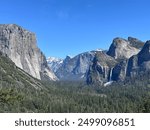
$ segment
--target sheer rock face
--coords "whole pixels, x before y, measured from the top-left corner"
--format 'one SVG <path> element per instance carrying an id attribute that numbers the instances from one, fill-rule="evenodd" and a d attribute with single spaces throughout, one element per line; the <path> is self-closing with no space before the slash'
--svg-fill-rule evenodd
<path id="1" fill-rule="evenodd" d="M 136 44 L 137 45 L 142 47 L 143 46 L 143 47 L 140 51 L 137 55 L 134 55 L 128 59 L 124 59 L 120 62 L 113 68 L 112 75 L 112 80 L 115 81 L 121 80 L 122 81 L 127 77 L 135 77 L 140 74 L 143 73 L 150 71 L 150 41 L 147 41 L 144 45 L 144 47 L 141 43 L 141 41 L 139 44 L 141 45 L 138 45 L 138 41 Z"/>
<path id="2" fill-rule="evenodd" d="M 113 68 L 112 75 L 112 79 L 113 81 L 117 81 L 119 80 L 123 81 L 126 77 L 136 75 L 138 70 L 137 71 L 138 65 L 138 61 L 137 54 L 138 56 L 140 52 L 141 54 L 141 50 L 144 45 L 144 42 L 141 41 L 137 39 L 132 37 L 128 37 L 128 40 L 120 39 L 120 38 L 118 39 L 118 38 L 114 40 L 116 44 L 117 41 L 118 43 L 118 40 L 122 40 L 120 41 L 121 45 L 123 42 L 125 45 L 121 47 L 125 47 L 122 49 L 120 49 L 120 55 L 122 51 L 122 56 L 117 58 L 117 59 L 121 59 L 117 65 Z M 114 51 L 115 53 L 115 50 Z"/>
<path id="3" fill-rule="evenodd" d="M 72 58 L 68 56 L 66 58 L 61 65 L 57 70 L 55 73 L 60 80 L 74 80 L 79 81 L 79 80 L 83 81 L 87 81 L 88 84 L 98 83 L 102 85 L 109 82 L 116 81 L 124 81 L 126 77 L 132 75 L 137 74 L 136 71 L 140 71 L 135 69 L 135 68 L 139 68 L 140 61 L 142 61 L 143 56 L 145 60 L 149 59 L 145 53 L 149 51 L 144 52 L 146 51 L 144 50 L 143 54 L 141 48 L 145 48 L 146 50 L 149 46 L 144 47 L 143 46 L 145 42 L 142 42 L 139 40 L 135 38 L 130 37 L 126 40 L 121 38 L 115 38 L 112 43 L 110 47 L 108 52 L 105 52 L 101 50 L 86 52 L 78 55 Z M 141 60 L 136 60 L 139 58 L 136 58 L 138 54 L 142 55 L 141 58 L 139 57 Z M 133 69 L 132 66 L 131 59 L 133 58 Z M 144 64 L 144 66 L 149 66 L 148 62 L 147 64 Z"/>
<path id="4" fill-rule="evenodd" d="M 133 56 L 129 59 L 127 72 L 127 76 L 133 77 L 134 76 L 138 75 L 140 73 L 144 73 L 150 71 L 150 41 L 147 41 L 142 49 L 137 55 Z"/>
<path id="5" fill-rule="evenodd" d="M 93 63 L 90 67 L 89 72 L 87 77 L 87 81 L 89 84 L 96 83 L 94 82 L 101 84 L 101 85 L 112 81 L 124 81 L 127 77 L 131 77 L 136 76 L 140 73 L 145 71 L 150 70 L 150 41 L 149 41 L 145 44 L 141 41 L 135 38 L 129 37 L 128 40 L 127 40 L 120 38 L 115 38 L 112 43 L 107 54 L 100 53 L 96 55 L 96 56 L 93 61 Z"/>
<path id="6" fill-rule="evenodd" d="M 118 60 L 123 59 L 128 59 L 132 56 L 137 54 L 140 50 L 132 46 L 129 41 L 121 38 L 115 38 L 112 43 L 107 53 L 109 55 L 115 58 L 116 59 L 120 59 Z"/>
<path id="7" fill-rule="evenodd" d="M 51 72 L 47 64 L 46 58 L 37 46 L 36 43 L 36 38 L 35 34 L 28 31 L 14 24 L 1 24 L 0 27 L 0 51 L 4 53 L 3 54 L 7 55 L 18 67 L 22 69 L 29 74 L 38 79 L 44 79 L 45 77 L 51 79 L 51 80 L 55 80 L 57 79 L 55 75 Z"/>
<path id="8" fill-rule="evenodd" d="M 124 81 L 124 80 L 126 77 L 127 70 L 128 64 L 128 59 L 126 59 L 122 61 L 117 64 L 116 65 L 113 69 L 112 72 L 112 81 Z"/>
<path id="9" fill-rule="evenodd" d="M 113 67 L 117 64 L 117 62 L 114 58 L 107 55 L 107 54 L 103 52 L 99 52 L 95 55 L 95 59 L 94 57 L 93 62 L 91 66 L 90 67 L 87 78 L 87 83 L 89 84 L 98 83 L 102 85 L 104 83 L 111 81 L 113 77 L 112 76 Z"/>
<path id="10" fill-rule="evenodd" d="M 60 80 L 64 80 L 79 81 L 84 81 L 86 80 L 86 76 L 89 69 L 89 67 L 92 62 L 95 55 L 96 51 L 92 51 L 90 52 L 86 52 L 78 55 L 72 58 L 72 57 L 67 56 L 64 60 L 61 66 L 56 72 L 57 73 L 55 73 Z"/>

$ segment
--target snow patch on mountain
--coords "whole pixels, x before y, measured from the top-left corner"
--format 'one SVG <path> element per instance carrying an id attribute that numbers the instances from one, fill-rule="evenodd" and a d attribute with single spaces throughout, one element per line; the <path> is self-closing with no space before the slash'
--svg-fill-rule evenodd
<path id="1" fill-rule="evenodd" d="M 47 59 L 48 65 L 53 72 L 56 72 L 58 69 L 58 67 L 59 69 L 62 64 L 63 62 L 63 59 L 58 58 L 54 57 L 48 57 Z"/>

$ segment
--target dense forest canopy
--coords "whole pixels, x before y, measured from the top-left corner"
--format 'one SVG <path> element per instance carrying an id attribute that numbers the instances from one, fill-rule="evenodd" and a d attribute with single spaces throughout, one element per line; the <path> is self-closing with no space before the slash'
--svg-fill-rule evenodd
<path id="1" fill-rule="evenodd" d="M 22 88 L 14 86 L 9 87 L 2 84 L 0 92 L 0 112 L 46 112 L 44 113 L 59 112 L 63 113 L 65 112 L 69 113 L 70 112 L 95 112 L 93 113 L 102 112 L 115 112 L 120 113 L 125 112 L 129 113 L 136 112 L 150 112 L 150 84 L 149 75 L 144 77 L 139 77 L 135 79 L 127 79 L 126 82 L 118 82 L 106 87 L 93 85 L 89 86 L 83 83 L 79 82 L 51 82 L 43 83 L 45 87 L 44 89 L 36 89 L 32 87 L 24 87 Z"/>

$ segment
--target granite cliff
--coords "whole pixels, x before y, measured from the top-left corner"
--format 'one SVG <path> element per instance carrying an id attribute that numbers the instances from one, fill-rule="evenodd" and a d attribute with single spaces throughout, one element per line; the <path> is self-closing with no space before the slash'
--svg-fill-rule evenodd
<path id="1" fill-rule="evenodd" d="M 57 80 L 57 78 L 54 73 L 50 70 L 47 64 L 46 58 L 44 55 L 36 45 L 37 43 L 35 34 L 26 30 L 19 26 L 14 24 L 0 24 L 0 51 L 4 54 L 2 55 L 7 55 L 16 65 L 17 66 L 22 69 L 29 74 L 38 79 L 47 80 Z"/>
<path id="2" fill-rule="evenodd" d="M 110 46 L 108 51 L 98 50 L 86 52 L 77 55 L 73 57 L 71 57 L 67 56 L 64 60 L 58 61 L 54 57 L 53 59 L 55 60 L 48 60 L 50 65 L 54 65 L 54 68 L 51 66 L 52 69 L 59 79 L 59 80 L 72 81 L 85 81 L 89 84 L 92 84 L 97 83 L 103 85 L 103 84 L 107 84 L 108 82 L 119 81 L 123 81 L 128 77 L 135 75 L 138 75 L 139 72 L 144 69 L 145 70 L 149 70 L 149 63 L 150 65 L 149 58 L 149 42 L 145 43 L 137 39 L 129 36 L 127 40 L 122 38 L 116 37 L 118 38 L 113 39 L 112 43 Z"/>
<path id="3" fill-rule="evenodd" d="M 89 51 L 91 52 L 86 52 L 76 55 L 78 56 L 73 57 L 67 56 L 63 61 L 62 65 L 57 69 L 56 73 L 55 73 L 57 77 L 61 80 L 78 81 L 86 81 L 87 72 L 88 72 L 90 64 L 92 63 L 94 57 L 97 52 L 98 51 Z"/>
<path id="4" fill-rule="evenodd" d="M 115 58 L 116 59 L 120 59 L 118 60 L 123 59 L 127 59 L 134 55 L 136 55 L 139 51 L 140 50 L 134 47 L 129 43 L 131 42 L 122 38 L 115 38 L 112 43 L 107 53 L 109 55 Z"/>
<path id="5" fill-rule="evenodd" d="M 145 43 L 135 38 L 129 37 L 128 40 L 121 38 L 115 38 L 112 43 L 110 47 L 105 56 L 100 54 L 95 57 L 91 66 L 90 67 L 87 78 L 87 81 L 89 84 L 96 83 L 104 84 L 108 82 L 119 81 L 124 81 L 127 77 L 131 77 L 136 76 L 140 73 L 149 71 L 150 69 L 150 56 L 149 51 L 150 45 L 150 41 L 148 41 Z M 101 65 L 102 62 L 106 62 L 107 64 L 105 67 Z M 109 56 L 111 58 L 103 58 Z"/>

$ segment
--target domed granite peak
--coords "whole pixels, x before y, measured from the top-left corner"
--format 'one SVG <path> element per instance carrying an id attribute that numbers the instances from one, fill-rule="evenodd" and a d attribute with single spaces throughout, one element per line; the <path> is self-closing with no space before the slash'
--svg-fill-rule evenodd
<path id="1" fill-rule="evenodd" d="M 126 58 L 127 59 L 134 55 L 136 55 L 139 51 L 140 50 L 130 45 L 130 42 L 127 40 L 122 38 L 118 38 L 118 37 L 114 39 L 107 53 L 109 55 L 115 58 L 116 59 L 122 59 Z"/>

